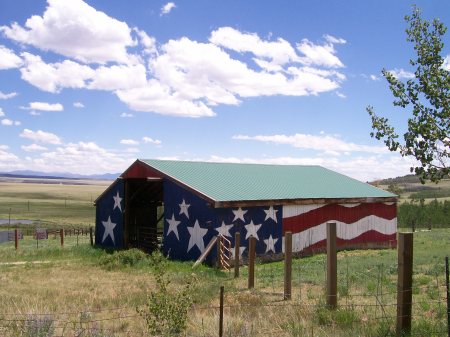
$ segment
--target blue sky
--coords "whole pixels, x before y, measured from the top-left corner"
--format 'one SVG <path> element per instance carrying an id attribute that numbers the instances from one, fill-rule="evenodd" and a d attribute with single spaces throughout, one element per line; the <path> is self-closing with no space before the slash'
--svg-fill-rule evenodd
<path id="1" fill-rule="evenodd" d="M 0 172 L 26 169 L 47 172 L 66 172 L 87 174 L 123 171 L 137 158 L 320 165 L 364 181 L 407 174 L 412 163 L 397 154 L 388 152 L 382 143 L 370 138 L 371 125 L 365 107 L 372 104 L 378 113 L 388 117 L 401 133 L 405 130 L 407 113 L 392 107 L 392 97 L 381 74 L 383 67 L 393 72 L 401 79 L 412 75 L 408 60 L 414 55 L 412 45 L 406 41 L 404 15 L 412 13 L 409 1 L 212 1 L 204 0 L 171 2 L 140 0 L 121 1 L 65 0 L 17 0 L 0 2 Z M 450 27 L 450 1 L 415 1 L 426 19 L 438 18 Z M 446 42 L 446 67 L 450 69 L 450 50 Z"/>

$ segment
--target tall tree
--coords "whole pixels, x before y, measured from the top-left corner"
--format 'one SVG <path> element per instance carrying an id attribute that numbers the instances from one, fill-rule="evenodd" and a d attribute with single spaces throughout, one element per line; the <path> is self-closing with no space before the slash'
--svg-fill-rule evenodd
<path id="1" fill-rule="evenodd" d="M 410 169 L 421 177 L 421 181 L 430 180 L 436 182 L 449 176 L 450 170 L 450 70 L 450 56 L 447 56 L 447 62 L 441 55 L 444 45 L 442 40 L 447 30 L 446 26 L 436 18 L 431 23 L 421 17 L 421 12 L 417 7 L 413 7 L 412 14 L 404 17 L 409 26 L 406 30 L 407 36 L 407 41 L 413 43 L 416 55 L 416 59 L 410 59 L 410 64 L 415 68 L 414 77 L 404 82 L 399 79 L 392 73 L 385 69 L 381 70 L 383 75 L 389 83 L 389 88 L 395 98 L 393 102 L 394 106 L 405 108 L 411 115 L 408 119 L 407 131 L 401 139 L 387 118 L 376 115 L 372 106 L 366 108 L 372 120 L 372 129 L 371 136 L 379 140 L 383 140 L 389 150 L 398 152 L 405 157 L 415 157 L 419 163 Z"/>

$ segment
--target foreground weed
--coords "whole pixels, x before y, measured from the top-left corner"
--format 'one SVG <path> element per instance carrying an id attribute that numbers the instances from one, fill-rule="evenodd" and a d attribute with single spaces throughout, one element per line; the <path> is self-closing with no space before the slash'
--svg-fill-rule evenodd
<path id="1" fill-rule="evenodd" d="M 148 298 L 146 307 L 142 309 L 137 309 L 138 313 L 145 319 L 148 331 L 153 335 L 162 336 L 176 336 L 180 335 L 186 330 L 188 318 L 188 311 L 193 303 L 193 290 L 192 282 L 187 282 L 177 291 L 169 291 L 169 284 L 170 282 L 167 275 L 167 259 L 159 252 L 154 252 L 151 257 L 151 262 L 156 282 L 156 290 L 151 292 Z"/>
<path id="2" fill-rule="evenodd" d="M 55 330 L 53 317 L 49 315 L 42 316 L 32 315 L 28 315 L 24 323 L 24 328 L 23 326 L 24 333 L 23 335 L 27 337 L 49 337 L 53 336 Z"/>

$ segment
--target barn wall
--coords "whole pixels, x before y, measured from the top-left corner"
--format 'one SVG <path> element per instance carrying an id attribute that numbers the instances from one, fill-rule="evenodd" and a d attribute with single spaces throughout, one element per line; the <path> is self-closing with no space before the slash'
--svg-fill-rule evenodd
<path id="1" fill-rule="evenodd" d="M 167 180 L 163 182 L 164 208 L 164 228 L 163 251 L 165 255 L 177 260 L 195 260 L 199 257 L 215 234 L 214 228 L 216 227 L 214 216 L 214 210 L 208 205 L 206 201 L 190 192 Z"/>
<path id="2" fill-rule="evenodd" d="M 290 230 L 293 234 L 293 252 L 309 252 L 322 249 L 326 247 L 326 222 L 337 222 L 337 243 L 339 248 L 377 247 L 384 246 L 396 246 L 397 220 L 397 211 L 395 203 L 368 203 L 364 204 L 331 204 L 325 205 L 321 204 L 296 206 L 283 206 L 283 233 Z"/>
<path id="3" fill-rule="evenodd" d="M 123 248 L 123 228 L 124 220 L 123 222 L 124 199 L 124 184 L 123 180 L 119 179 L 114 182 L 96 202 L 96 214 L 95 237 L 95 244 L 104 247 L 119 248 Z"/>
<path id="4" fill-rule="evenodd" d="M 230 208 L 215 209 L 210 207 L 206 201 L 186 190 L 169 181 L 164 181 L 164 207 L 165 219 L 163 252 L 174 259 L 187 260 L 195 260 L 199 257 L 213 237 L 220 233 L 229 239 L 234 248 L 234 236 L 238 230 L 241 234 L 241 254 L 246 257 L 248 246 L 248 238 L 252 235 L 257 238 L 256 251 L 258 255 L 280 253 L 282 246 L 282 211 L 281 206 L 268 207 Z M 216 255 L 215 248 L 206 259 L 208 263 L 214 262 Z"/>

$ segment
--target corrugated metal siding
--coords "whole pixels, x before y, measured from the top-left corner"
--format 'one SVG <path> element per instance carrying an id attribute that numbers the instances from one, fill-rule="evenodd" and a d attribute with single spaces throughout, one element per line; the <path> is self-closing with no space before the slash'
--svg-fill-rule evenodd
<path id="1" fill-rule="evenodd" d="M 299 252 L 322 248 L 326 247 L 326 222 L 336 222 L 337 228 L 338 247 L 360 247 L 366 245 L 374 245 L 380 243 L 396 245 L 397 222 L 396 213 L 396 205 L 391 203 L 370 203 L 366 204 L 343 204 L 298 206 L 283 206 L 283 232 L 290 231 L 293 233 L 293 252 Z"/>
<path id="2" fill-rule="evenodd" d="M 182 183 L 207 197 L 217 201 L 262 200 L 303 199 L 322 198 L 382 198 L 395 197 L 395 195 L 359 181 L 318 166 L 274 165 L 193 162 L 154 160 L 141 160 L 146 164 L 162 172 L 173 179 Z"/>

